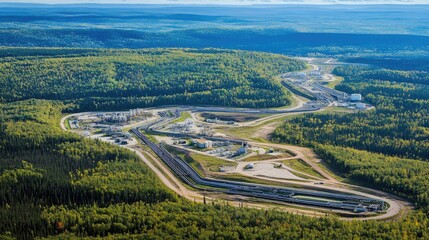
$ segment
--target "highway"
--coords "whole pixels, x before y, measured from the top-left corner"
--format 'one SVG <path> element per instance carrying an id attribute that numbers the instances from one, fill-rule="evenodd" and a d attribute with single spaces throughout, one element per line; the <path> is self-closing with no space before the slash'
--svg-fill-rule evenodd
<path id="1" fill-rule="evenodd" d="M 210 179 L 202 177 L 191 167 L 184 161 L 177 156 L 173 156 L 166 150 L 162 147 L 152 142 L 143 134 L 138 129 L 134 128 L 129 130 L 153 150 L 158 157 L 183 181 L 189 185 L 197 189 L 201 189 L 208 191 L 220 192 L 277 201 L 296 204 L 335 209 L 345 210 L 353 212 L 367 212 L 379 210 L 383 210 L 385 206 L 383 201 L 376 199 L 350 194 L 323 191 L 307 190 L 296 188 L 289 188 L 231 181 Z"/>

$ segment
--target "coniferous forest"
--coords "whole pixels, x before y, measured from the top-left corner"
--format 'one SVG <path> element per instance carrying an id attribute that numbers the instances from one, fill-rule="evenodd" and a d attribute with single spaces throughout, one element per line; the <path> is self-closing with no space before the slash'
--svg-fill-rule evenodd
<path id="1" fill-rule="evenodd" d="M 224 202 L 209 202 L 205 205 L 191 202 L 180 198 L 166 188 L 144 164 L 139 161 L 133 153 L 115 146 L 98 141 L 86 140 L 72 134 L 62 132 L 58 125 L 60 115 L 65 106 L 59 102 L 43 100 L 26 100 L 1 105 L 1 168 L 0 183 L 1 187 L 0 230 L 3 239 L 61 238 L 66 239 L 102 237 L 113 239 L 133 238 L 152 239 L 277 239 L 281 238 L 296 239 L 378 239 L 429 238 L 427 230 L 429 222 L 425 212 L 419 211 L 400 221 L 388 222 L 366 221 L 344 221 L 334 218 L 315 218 L 302 216 L 275 210 L 262 210 L 233 207 Z M 398 188 L 398 192 L 406 193 Z"/>
<path id="2" fill-rule="evenodd" d="M 247 101 L 253 107 L 275 106 L 289 103 L 289 94 L 272 78 L 280 72 L 303 69 L 305 65 L 301 62 L 277 55 L 237 51 L 177 49 L 163 50 L 25 49 L 2 49 L 1 65 L 2 99 L 0 106 L 0 239 L 29 239 L 38 238 L 55 239 L 96 238 L 121 239 L 128 238 L 151 239 L 428 239 L 429 219 L 429 183 L 426 177 L 429 166 L 427 159 L 428 122 L 426 74 L 422 72 L 410 72 L 348 66 L 336 69 L 335 73 L 346 78 L 337 88 L 349 92 L 360 92 L 377 109 L 364 113 L 347 114 L 329 113 L 307 114 L 290 119 L 274 133 L 273 140 L 313 147 L 326 161 L 327 166 L 343 177 L 351 181 L 387 191 L 408 199 L 416 205 L 416 211 L 400 220 L 387 222 L 367 221 L 343 221 L 333 217 L 317 218 L 296 215 L 276 210 L 262 210 L 232 207 L 226 202 L 210 202 L 199 204 L 181 198 L 164 186 L 156 176 L 133 152 L 99 141 L 84 139 L 71 133 L 63 132 L 58 124 L 63 112 L 72 111 L 123 108 L 134 102 L 138 107 L 165 104 L 165 99 L 177 104 L 187 96 L 178 94 L 189 80 L 187 97 L 212 101 L 218 105 L 244 106 Z M 218 90 L 226 92 L 225 100 L 213 93 Z M 258 88 L 271 90 L 261 94 Z M 212 98 L 200 98 L 201 92 Z M 162 85 L 154 85 L 158 81 L 163 81 Z M 155 95 L 156 90 L 165 94 Z M 151 68 L 155 61 L 159 66 Z M 179 64 L 186 59 L 187 64 Z"/>
<path id="3" fill-rule="evenodd" d="M 411 70 L 407 71 L 387 69 L 367 66 L 355 66 L 351 65 L 334 68 L 334 73 L 345 78 L 336 88 L 349 93 L 361 93 L 366 101 L 376 108 L 363 112 L 349 113 L 325 112 L 301 115 L 288 120 L 273 132 L 272 140 L 282 142 L 312 147 L 333 171 L 355 183 L 361 184 L 386 191 L 411 200 L 427 219 L 429 215 L 429 179 L 427 178 L 429 165 L 429 73 L 422 71 Z"/>
<path id="4" fill-rule="evenodd" d="M 208 49 L 204 50 L 184 49 L 120 50 L 74 50 L 48 49 L 44 51 L 37 49 L 0 49 L 0 55 L 6 56 L 0 60 L 0 84 L 4 87 L 0 89 L 0 101 L 8 102 L 33 98 L 65 101 L 76 104 L 75 111 L 123 109 L 173 104 L 181 104 L 218 105 L 256 108 L 282 106 L 290 104 L 290 96 L 273 77 L 283 72 L 301 70 L 305 68 L 304 62 L 279 55 L 253 52 Z"/>
<path id="5" fill-rule="evenodd" d="M 0 239 L 167 239 L 226 239 L 397 240 L 429 239 L 429 53 L 428 4 L 409 4 L 426 0 L 202 0 L 164 0 L 169 4 L 127 4 L 133 2 L 151 2 L 140 0 L 21 0 L 16 3 L 6 0 L 0 0 Z M 384 191 L 397 196 L 412 204 L 394 218 L 383 221 L 340 220 L 334 213 L 322 218 L 289 213 L 278 209 L 253 209 L 241 204 L 238 208 L 227 202 L 209 200 L 199 203 L 182 198 L 162 183 L 155 173 L 133 152 L 121 147 L 63 131 L 59 124 L 61 118 L 70 113 L 89 111 L 111 111 L 171 105 L 206 105 L 253 108 L 275 108 L 293 104 L 292 94 L 279 81 L 278 75 L 291 71 L 314 70 L 305 60 L 341 77 L 336 82 L 336 89 L 350 93 L 360 93 L 374 108 L 364 111 L 346 111 L 335 107 L 313 113 L 288 116 L 265 140 L 309 147 L 317 153 L 325 169 L 336 174 L 340 181 Z M 23 2 L 46 2 L 62 4 L 32 4 Z M 95 2 L 86 4 L 63 4 L 67 2 Z M 185 2 L 216 4 L 184 5 Z M 282 4 L 291 2 L 324 4 Z M 223 2 L 240 6 L 216 5 Z M 316 98 L 301 92 L 301 97 Z"/>
<path id="6" fill-rule="evenodd" d="M 328 113 L 306 114 L 292 119 L 276 130 L 273 135 L 274 140 L 309 146 L 315 143 L 327 144 L 348 147 L 396 156 L 429 161 L 429 73 L 414 71 L 402 71 L 383 69 L 370 69 L 358 66 L 349 66 L 335 68 L 333 73 L 344 77 L 344 81 L 337 86 L 337 90 L 353 93 L 357 92 L 362 94 L 367 102 L 375 106 L 375 109 L 354 114 L 344 113 L 336 114 Z"/>

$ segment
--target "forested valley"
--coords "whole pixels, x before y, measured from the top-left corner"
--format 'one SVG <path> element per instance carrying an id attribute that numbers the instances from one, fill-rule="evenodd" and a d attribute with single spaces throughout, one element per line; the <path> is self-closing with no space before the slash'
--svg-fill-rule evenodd
<path id="1" fill-rule="evenodd" d="M 183 199 L 165 187 L 152 171 L 132 152 L 100 141 L 91 140 L 60 130 L 59 121 L 63 112 L 86 109 L 81 99 L 104 98 L 102 89 L 98 85 L 117 87 L 131 99 L 146 91 L 150 92 L 151 88 L 141 86 L 131 78 L 118 78 L 117 66 L 132 66 L 132 60 L 138 66 L 144 66 L 139 51 L 118 50 L 4 49 L 1 53 L 2 73 L 0 77 L 8 90 L 1 88 L 0 121 L 0 239 L 57 239 L 96 238 L 119 239 L 130 238 L 153 239 L 390 239 L 429 239 L 428 199 L 427 162 L 416 160 L 425 158 L 424 147 L 427 122 L 426 101 L 420 73 L 411 74 L 409 79 L 400 83 L 389 81 L 390 75 L 374 81 L 356 81 L 358 74 L 372 74 L 365 72 L 381 70 L 353 68 L 336 69 L 337 74 L 342 74 L 347 78 L 338 88 L 355 87 L 354 92 L 372 85 L 380 91 L 390 90 L 379 98 L 365 93 L 365 97 L 377 107 L 375 111 L 367 113 L 347 114 L 356 119 L 351 126 L 368 118 L 364 114 L 376 115 L 382 109 L 384 116 L 404 116 L 392 106 L 398 106 L 412 113 L 404 124 L 409 124 L 415 130 L 398 132 L 396 137 L 405 139 L 413 137 L 420 140 L 412 145 L 420 151 L 394 152 L 389 156 L 351 149 L 339 142 L 324 142 L 318 138 L 313 142 L 295 142 L 299 144 L 313 146 L 333 169 L 348 180 L 383 189 L 411 200 L 418 207 L 416 211 L 400 220 L 389 222 L 365 221 L 343 221 L 334 217 L 316 218 L 297 215 L 277 210 L 263 210 L 232 207 L 226 202 L 210 202 L 199 204 Z M 245 61 L 236 68 L 248 73 L 245 78 L 237 77 L 237 84 L 243 81 L 250 86 L 270 87 L 277 88 L 277 84 L 271 78 L 276 72 L 277 64 L 282 64 L 282 71 L 303 69 L 302 62 L 275 55 L 230 51 L 206 50 L 141 50 L 142 58 L 167 55 L 161 73 L 145 72 L 155 83 L 158 75 L 166 78 L 166 83 L 155 87 L 173 92 L 182 85 L 174 85 L 176 78 L 169 78 L 171 72 L 179 71 L 175 65 L 184 58 L 193 63 L 188 66 L 191 73 L 196 66 L 201 66 L 201 71 L 189 75 L 202 80 L 208 75 L 201 75 L 213 65 L 205 63 L 218 59 L 229 69 L 226 62 Z M 292 141 L 285 136 L 290 124 L 298 120 L 292 119 L 276 132 L 277 141 Z M 265 77 L 254 82 L 246 83 L 253 73 Z M 210 85 L 195 80 L 195 85 L 210 91 Z M 104 107 L 121 108 L 116 102 L 123 97 L 118 93 L 113 104 Z M 71 72 L 59 69 L 61 65 L 77 67 Z M 295 119 L 304 119 L 308 116 L 316 119 L 324 114 L 310 114 Z M 130 68 L 121 72 L 122 76 L 136 72 Z M 279 86 L 282 98 L 288 99 L 288 94 Z M 220 70 L 213 70 L 213 76 L 224 76 Z M 38 88 L 44 95 L 36 95 L 32 88 Z M 225 70 L 231 76 L 239 73 L 235 70 Z M 88 109 L 104 109 L 93 103 Z M 60 77 L 59 84 L 54 80 L 59 76 L 70 76 L 65 80 Z M 333 119 L 347 116 L 332 114 Z M 294 133 L 303 134 L 299 128 L 295 128 Z M 246 70 L 246 65 L 259 71 Z M 39 74 L 37 78 L 31 78 L 33 72 Z M 391 120 L 390 125 L 394 126 L 398 121 Z M 105 56 L 106 61 L 102 61 L 98 56 Z M 364 133 L 365 127 L 360 127 L 360 132 Z M 68 97 L 60 98 L 59 92 Z M 396 145 L 391 143 L 390 148 L 395 149 Z M 226 83 L 213 81 L 222 86 Z M 346 75 L 354 73 L 353 78 Z M 354 148 L 360 147 L 348 143 Z M 371 151 L 383 151 L 361 148 Z M 409 101 L 405 96 L 412 96 Z M 50 99 L 33 99 L 37 97 Z"/>
<path id="2" fill-rule="evenodd" d="M 388 240 L 429 239 L 429 28 L 426 20 L 429 5 L 400 4 L 368 5 L 269 5 L 267 0 L 261 8 L 246 0 L 253 5 L 228 6 L 202 5 L 193 6 L 116 4 L 53 4 L 0 3 L 0 239 L 172 239 L 235 239 Z M 391 193 L 410 202 L 415 209 L 401 212 L 397 218 L 386 221 L 341 220 L 332 214 L 325 217 L 312 217 L 289 213 L 279 209 L 253 209 L 245 206 L 235 207 L 226 201 L 207 200 L 202 204 L 184 199 L 165 186 L 153 171 L 132 151 L 100 141 L 85 138 L 62 130 L 59 125 L 62 116 L 75 112 L 124 110 L 169 105 L 207 105 L 254 108 L 272 108 L 292 104 L 291 93 L 278 82 L 276 76 L 286 72 L 303 70 L 308 67 L 304 61 L 283 55 L 316 58 L 328 62 L 332 57 L 345 64 L 334 69 L 334 74 L 345 78 L 336 88 L 349 93 L 362 93 L 364 101 L 376 107 L 367 111 L 342 113 L 337 109 L 314 113 L 297 115 L 287 119 L 271 136 L 270 141 L 305 146 L 313 149 L 321 159 L 322 166 L 336 174 L 339 180 Z"/>

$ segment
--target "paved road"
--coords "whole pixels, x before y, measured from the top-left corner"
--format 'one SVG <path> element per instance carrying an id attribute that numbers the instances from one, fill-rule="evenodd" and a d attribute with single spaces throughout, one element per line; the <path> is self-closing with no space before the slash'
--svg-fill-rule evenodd
<path id="1" fill-rule="evenodd" d="M 352 194 L 339 191 L 333 188 L 329 192 L 323 191 L 307 190 L 295 188 L 290 188 L 264 185 L 222 180 L 218 180 L 201 177 L 184 161 L 176 157 L 171 156 L 166 150 L 150 141 L 147 137 L 136 129 L 130 130 L 133 133 L 154 151 L 175 173 L 178 176 L 186 183 L 195 188 L 201 188 L 208 190 L 224 192 L 228 193 L 260 198 L 297 204 L 301 204 L 319 207 L 332 208 L 353 211 L 362 205 L 368 207 L 383 203 L 379 198 L 373 198 L 360 194 L 356 191 Z M 301 195 L 312 197 L 312 200 L 304 199 L 294 196 L 303 196 Z M 336 199 L 329 202 L 318 200 L 318 198 Z M 225 190 L 215 190 L 212 188 L 221 189 Z"/>
<path id="2" fill-rule="evenodd" d="M 365 219 L 387 219 L 395 216 L 405 207 L 403 206 L 407 204 L 393 196 L 380 191 L 373 190 L 368 188 L 345 184 L 339 182 L 329 174 L 320 167 L 317 163 L 312 161 L 307 158 L 308 153 L 304 154 L 303 151 L 305 148 L 294 146 L 279 144 L 266 143 L 254 142 L 249 142 L 253 145 L 256 145 L 277 148 L 281 148 L 286 149 L 295 153 L 297 158 L 301 158 L 303 160 L 312 167 L 324 177 L 326 178 L 324 185 L 314 185 L 314 183 L 298 183 L 295 181 L 292 183 L 306 187 L 315 188 L 323 190 L 331 190 L 338 191 L 350 194 L 355 194 L 375 199 L 381 200 L 388 203 L 391 206 L 385 214 L 372 217 Z M 291 181 L 285 181 L 281 180 L 262 177 L 255 177 L 261 179 L 273 181 L 284 182 L 291 183 Z M 169 133 L 163 132 L 168 135 Z"/>
<path id="3" fill-rule="evenodd" d="M 406 203 L 399 201 L 392 196 L 386 193 L 362 187 L 354 186 L 341 183 L 336 180 L 322 169 L 321 169 L 319 165 L 307 159 L 305 155 L 301 152 L 299 147 L 274 144 L 261 143 L 252 142 L 252 144 L 283 148 L 294 151 L 297 155 L 299 157 L 305 161 L 323 176 L 327 178 L 325 186 L 316 186 L 311 183 L 301 183 L 301 185 L 310 187 L 311 188 L 318 188 L 328 190 L 328 189 L 338 191 L 339 189 L 347 193 L 361 195 L 370 198 L 379 199 L 389 203 L 390 207 L 386 214 L 371 217 L 371 219 L 384 219 L 392 217 L 399 213 Z M 179 194 L 185 196 L 198 196 L 195 192 L 190 191 L 184 187 L 177 187 L 177 183 L 181 183 L 170 173 L 169 179 L 175 179 L 174 184 L 176 187 L 172 186 L 170 181 L 169 186 Z M 78 114 L 73 114 L 63 117 L 60 124 L 63 129 L 67 131 L 64 123 L 66 119 L 72 116 L 76 116 L 88 113 L 76 113 Z M 234 108 L 222 108 L 214 107 L 218 111 L 232 112 Z M 167 184 L 169 181 L 165 178 L 164 174 L 159 171 L 154 170 L 159 177 L 164 176 L 163 182 Z M 286 112 L 286 114 L 297 112 L 296 110 L 292 111 L 282 110 L 282 112 Z M 143 156 L 141 153 L 139 155 L 146 164 L 148 160 L 144 160 Z M 213 108 L 203 108 L 209 111 L 213 111 Z M 160 120 L 159 124 L 163 124 L 164 120 Z M 149 123 L 145 125 L 148 126 L 153 125 L 153 123 Z M 361 192 L 363 191 L 373 193 L 371 194 Z M 266 178 L 267 180 L 276 181 L 276 180 Z M 374 193 L 380 195 L 374 197 Z M 152 163 L 151 169 L 155 168 Z M 243 110 L 242 112 L 248 112 L 248 110 Z M 188 110 L 193 108 L 188 106 Z M 169 171 L 164 171 L 165 173 L 169 173 Z M 203 109 L 199 108 L 200 112 Z M 263 123 L 261 121 L 258 125 Z M 168 120 L 172 122 L 172 119 Z M 269 110 L 270 112 L 274 110 Z"/>

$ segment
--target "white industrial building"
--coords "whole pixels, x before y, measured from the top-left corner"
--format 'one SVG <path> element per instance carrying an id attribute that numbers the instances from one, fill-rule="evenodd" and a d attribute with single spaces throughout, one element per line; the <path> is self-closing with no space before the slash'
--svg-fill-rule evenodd
<path id="1" fill-rule="evenodd" d="M 362 100 L 362 96 L 361 94 L 353 93 L 355 94 L 351 94 L 350 99 L 352 101 L 360 101 Z"/>
<path id="2" fill-rule="evenodd" d="M 212 148 L 213 146 L 213 142 L 208 140 L 206 142 L 205 140 L 204 146 L 205 144 L 205 148 Z"/>
<path id="3" fill-rule="evenodd" d="M 209 140 L 201 139 L 195 139 L 194 141 L 193 139 L 193 143 L 199 148 L 212 148 L 213 146 L 213 142 Z"/>

